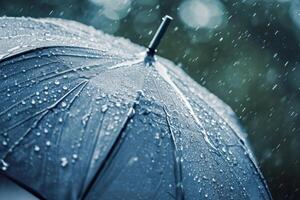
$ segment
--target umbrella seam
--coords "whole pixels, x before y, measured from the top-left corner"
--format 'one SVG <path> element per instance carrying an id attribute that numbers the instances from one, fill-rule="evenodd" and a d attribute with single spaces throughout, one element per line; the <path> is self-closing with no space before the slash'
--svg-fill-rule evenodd
<path id="1" fill-rule="evenodd" d="M 100 132 L 102 128 L 103 122 L 105 117 L 106 111 L 102 116 L 100 120 L 101 123 L 100 124 L 98 128 L 97 127 L 97 132 L 96 136 L 97 136 L 96 140 L 92 148 L 94 150 L 92 151 L 93 153 L 95 149 L 98 141 L 100 137 Z M 87 185 L 88 186 L 87 180 L 87 176 L 86 176 L 83 182 L 83 186 Z M 78 196 L 82 196 L 86 187 L 83 187 L 80 193 L 79 193 L 80 195 Z M 89 159 L 88 163 L 91 163 L 92 161 L 93 155 L 95 154 L 92 154 Z M 88 167 L 86 174 L 88 175 L 91 168 Z M 87 165 L 88 166 L 91 164 Z"/>
<path id="2" fill-rule="evenodd" d="M 165 107 L 164 105 L 163 110 L 166 116 L 166 120 L 169 132 L 170 132 L 171 140 L 173 145 L 174 151 L 173 150 L 174 162 L 174 174 L 175 178 L 176 196 L 176 200 L 184 200 L 184 190 L 182 176 L 182 163 L 181 161 L 182 157 L 181 153 L 178 149 L 176 142 L 175 136 L 172 130 L 169 117 L 171 117 L 170 116 Z"/>
<path id="3" fill-rule="evenodd" d="M 213 111 L 216 115 L 222 119 L 231 130 L 238 139 L 238 141 L 241 147 L 246 151 L 245 145 L 240 141 L 243 141 L 237 134 L 228 122 L 213 108 L 207 103 L 204 99 L 200 98 L 205 105 Z M 265 180 L 262 175 L 256 163 L 252 157 L 252 156 L 248 155 L 250 154 L 248 152 L 247 156 L 252 164 L 253 164 L 254 168 L 259 175 L 260 180 L 261 180 L 265 183 Z M 265 187 L 265 188 L 269 196 L 270 197 L 271 197 L 270 192 L 267 186 L 264 183 Z M 193 82 L 194 84 L 194 80 L 190 80 Z M 177 85 L 175 82 L 173 83 Z M 264 196 L 263 197 L 264 199 Z"/>
<path id="4" fill-rule="evenodd" d="M 101 163 L 101 164 L 95 175 L 85 190 L 80 198 L 81 199 L 86 199 L 90 192 L 93 188 L 96 183 L 102 177 L 104 172 L 107 170 L 116 154 L 119 150 L 127 134 L 124 134 L 125 130 L 130 122 L 133 116 L 130 116 L 134 109 L 137 104 L 138 104 L 141 93 L 138 93 L 138 95 L 135 100 L 128 112 L 127 115 L 127 116 L 121 127 L 120 131 L 118 133 L 117 137 L 105 158 L 103 163 Z"/>

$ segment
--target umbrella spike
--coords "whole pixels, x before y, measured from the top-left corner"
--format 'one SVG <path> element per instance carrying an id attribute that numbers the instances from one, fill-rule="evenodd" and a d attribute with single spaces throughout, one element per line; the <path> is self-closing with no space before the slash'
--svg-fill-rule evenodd
<path id="1" fill-rule="evenodd" d="M 148 46 L 147 54 L 145 60 L 146 63 L 152 63 L 154 59 L 153 58 L 157 50 L 157 48 L 168 27 L 170 23 L 173 19 L 171 16 L 165 15 L 162 19 L 162 21 L 154 36 Z"/>

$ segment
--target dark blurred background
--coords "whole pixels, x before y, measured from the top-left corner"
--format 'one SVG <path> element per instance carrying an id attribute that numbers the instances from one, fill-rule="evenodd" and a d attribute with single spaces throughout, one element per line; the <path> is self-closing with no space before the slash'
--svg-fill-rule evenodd
<path id="1" fill-rule="evenodd" d="M 75 20 L 95 27 L 111 34 L 128 38 L 134 42 L 146 46 L 160 22 L 160 18 L 166 14 L 173 16 L 174 20 L 171 27 L 159 49 L 159 54 L 172 60 L 186 71 L 191 77 L 214 93 L 233 108 L 247 131 L 249 141 L 263 173 L 267 181 L 274 199 L 300 199 L 300 131 L 300 120 L 299 116 L 300 106 L 300 0 L 136 0 L 0 0 L 0 16 L 58 17 Z M 6 191 L 10 186 L 4 186 L 0 184 L 0 193 Z"/>

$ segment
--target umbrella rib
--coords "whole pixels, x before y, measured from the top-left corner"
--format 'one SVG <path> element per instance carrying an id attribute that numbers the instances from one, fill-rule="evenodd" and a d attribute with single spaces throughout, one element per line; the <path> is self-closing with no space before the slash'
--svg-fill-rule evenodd
<path id="1" fill-rule="evenodd" d="M 170 122 L 170 116 L 165 107 L 163 107 L 163 110 L 166 116 L 166 120 L 169 132 L 170 132 L 171 136 L 171 140 L 173 145 L 174 151 L 173 150 L 174 160 L 174 169 L 176 193 L 176 200 L 183 200 L 184 198 L 184 189 L 182 181 L 182 169 L 181 154 L 177 146 L 175 136 L 173 131 L 172 130 Z"/>
<path id="2" fill-rule="evenodd" d="M 132 114 L 138 102 L 141 95 L 141 93 L 138 93 L 138 95 L 135 100 L 128 112 L 126 118 L 122 124 L 121 128 L 117 135 L 117 137 L 114 142 L 112 146 L 106 156 L 104 160 L 101 164 L 95 175 L 85 190 L 81 198 L 79 199 L 86 199 L 86 198 L 91 190 L 92 190 L 94 185 L 96 184 L 97 180 L 101 179 L 101 178 L 107 169 L 108 169 L 119 150 L 126 136 L 125 131 L 127 127 L 130 122 L 131 118 L 133 117 Z"/>
<path id="3" fill-rule="evenodd" d="M 29 128 L 27 130 L 17 141 L 9 149 L 2 157 L 0 160 L 1 163 L 7 166 L 9 165 L 4 161 L 11 152 L 16 148 L 25 137 L 29 134 L 31 130 L 38 126 L 39 124 L 42 120 L 49 112 L 50 110 L 55 108 L 59 103 L 60 102 L 65 98 L 79 87 L 82 85 L 84 85 L 83 86 L 75 96 L 73 99 L 73 102 L 75 99 L 85 86 L 87 85 L 88 81 L 83 81 L 77 85 L 71 90 L 58 100 L 57 102 L 46 108 L 47 110 L 44 109 L 42 112 L 38 112 L 41 113 L 42 113 L 38 120 L 34 122 L 34 124 Z M 28 187 L 22 187 L 27 190 L 31 193 L 37 197 L 41 199 L 45 199 L 36 192 L 31 189 L 26 188 Z"/>
<path id="4" fill-rule="evenodd" d="M 100 132 L 101 134 L 102 127 L 106 112 L 105 111 L 101 117 L 99 125 L 97 129 L 96 128 L 96 132 L 95 137 L 97 138 L 94 138 L 95 141 L 91 148 L 93 153 L 93 154 L 90 155 L 88 160 L 88 164 L 87 166 L 90 166 L 91 165 L 94 154 L 96 147 L 97 144 L 100 137 Z M 80 193 L 82 194 L 84 192 L 85 186 L 85 185 L 89 185 L 87 183 L 88 179 L 88 176 L 91 169 L 92 168 L 88 167 L 86 171 L 88 171 L 84 174 L 86 174 L 85 179 L 83 181 L 82 185 L 82 189 Z"/>
<path id="5" fill-rule="evenodd" d="M 60 63 L 57 61 L 50 61 L 49 63 L 45 63 L 41 65 L 34 66 L 26 69 L 26 72 L 33 70 L 36 70 L 34 69 L 39 68 L 47 66 L 53 64 Z M 16 76 L 18 74 L 22 74 L 23 72 L 24 71 L 19 71 L 14 73 L 8 74 L 6 74 L 5 78 L 1 78 L 0 80 L 4 80 L 13 76 Z"/>
<path id="6" fill-rule="evenodd" d="M 6 65 L 11 64 L 9 61 L 9 59 L 11 59 L 15 57 L 19 57 L 21 55 L 28 54 L 26 53 L 31 53 L 35 51 L 42 50 L 60 48 L 74 48 L 74 49 L 78 48 L 90 50 L 100 51 L 102 50 L 94 49 L 95 48 L 79 47 L 69 46 L 61 45 L 63 46 L 56 45 L 52 45 L 54 46 L 40 47 L 35 48 L 22 52 L 18 52 L 18 54 L 14 54 L 10 56 L 8 56 L 12 53 L 7 54 L 3 59 L 0 59 L 0 64 L 1 62 L 5 63 L 0 67 L 5 67 Z M 66 54 L 61 54 L 57 53 L 55 54 L 51 54 L 54 56 L 66 56 L 83 58 L 96 59 L 102 59 L 106 57 L 95 56 L 85 55 Z M 28 57 L 25 58 L 19 59 L 18 58 L 15 62 L 14 60 L 14 64 L 25 60 L 35 59 L 36 57 L 36 55 Z M 48 57 L 50 55 L 46 54 L 43 54 L 40 56 L 44 57 Z M 108 55 L 107 57 L 109 57 Z"/>
<path id="7" fill-rule="evenodd" d="M 130 60 L 123 62 L 119 63 L 115 65 L 108 67 L 108 69 L 115 69 L 126 66 L 129 66 L 141 63 L 143 62 L 143 59 L 132 59 L 134 60 Z"/>
<path id="8" fill-rule="evenodd" d="M 214 113 L 224 121 L 234 134 L 239 140 L 237 140 L 241 143 L 240 144 L 239 146 L 244 150 L 246 150 L 244 145 L 243 144 L 241 139 L 234 130 L 222 116 L 213 108 L 205 101 L 204 102 L 203 98 L 198 95 L 197 95 L 207 107 L 211 109 Z M 264 183 L 265 181 L 262 175 L 261 176 L 261 172 L 258 169 L 258 168 L 255 163 L 254 159 L 248 154 L 247 155 L 247 156 L 252 164 L 253 164 L 255 169 L 258 174 L 260 174 L 259 178 L 260 178 Z M 266 189 L 270 197 L 269 191 L 270 190 Z M 177 84 L 175 83 L 174 83 L 175 85 Z M 226 159 L 225 162 L 227 162 Z M 236 174 L 235 176 L 237 177 Z M 219 152 L 218 150 L 217 152 Z"/>
<path id="9" fill-rule="evenodd" d="M 60 127 L 62 128 L 60 128 L 58 136 L 55 143 L 57 146 L 56 150 L 57 156 L 55 157 L 60 157 L 59 154 L 60 154 L 59 150 L 61 149 L 60 146 L 61 137 L 63 132 L 63 126 Z M 88 81 L 86 81 L 83 87 L 80 88 L 80 89 L 73 97 L 70 101 L 66 108 L 66 109 L 70 109 L 70 108 L 75 101 L 78 96 L 86 86 L 88 83 Z M 64 113 L 64 122 L 69 115 L 69 113 Z M 57 176 L 57 182 L 60 182 L 60 176 Z M 57 172 L 55 173 L 59 174 L 60 171 L 58 167 L 57 169 Z M 77 88 L 78 88 L 78 86 L 74 86 Z"/>
<path id="10" fill-rule="evenodd" d="M 244 146 L 244 142 L 241 138 L 231 126 L 220 114 L 205 101 L 198 95 L 199 98 L 202 99 L 203 103 L 208 107 L 219 117 L 224 121 L 229 128 L 234 134 L 238 139 L 239 143 L 236 143 L 245 151 L 246 151 L 245 144 Z M 265 180 L 262 175 L 254 159 L 251 155 L 252 154 L 247 153 L 247 155 L 246 155 L 254 167 L 255 171 L 259 174 L 259 179 L 263 181 L 265 184 Z M 266 184 L 263 186 L 265 187 L 267 192 L 269 196 L 270 198 L 271 196 L 269 189 L 266 186 Z"/>
<path id="11" fill-rule="evenodd" d="M 203 99 L 199 94 L 194 94 L 199 97 L 205 105 L 213 111 L 216 115 L 222 119 L 231 130 L 238 139 L 240 143 L 240 146 L 244 149 L 242 150 L 246 151 L 245 144 L 244 146 L 244 141 L 242 139 L 232 127 L 219 113 L 204 100 Z M 256 164 L 255 160 L 254 159 L 251 155 L 247 154 L 247 156 L 251 162 L 253 164 L 256 171 L 256 172 L 261 175 L 259 176 L 262 181 L 265 182 L 265 180 L 262 175 Z M 271 196 L 269 191 L 268 188 L 266 189 L 269 195 L 270 196 Z M 176 74 L 175 72 L 171 70 L 172 72 Z M 194 93 L 196 92 L 190 91 Z M 195 82 L 193 80 L 191 81 Z M 174 84 L 176 84 L 175 82 Z M 196 83 L 192 83 L 194 84 Z"/>
<path id="12" fill-rule="evenodd" d="M 6 154 L 5 153 L 1 160 L 3 162 L 8 155 L 8 154 L 13 151 L 13 150 L 26 136 L 33 128 L 37 127 L 41 120 L 47 115 L 50 110 L 54 108 L 65 98 L 75 90 L 82 85 L 84 85 L 83 87 L 83 89 L 88 82 L 89 81 L 84 81 L 76 85 L 76 86 L 57 101 L 53 104 L 46 108 L 36 113 L 31 117 L 21 121 L 21 122 L 16 124 L 11 127 L 7 128 L 5 132 L 10 130 L 18 126 L 40 114 L 41 114 L 37 121 L 35 121 L 33 125 L 29 128 L 27 130 L 17 141 L 11 146 Z"/>
<path id="13" fill-rule="evenodd" d="M 22 103 L 22 101 L 26 100 L 34 96 L 35 95 L 37 94 L 34 93 L 30 95 L 15 103 L 14 103 L 10 106 L 9 106 L 2 111 L 0 112 L 0 116 L 6 113 L 17 106 Z"/>
<path id="14" fill-rule="evenodd" d="M 60 76 L 64 74 L 71 73 L 76 73 L 80 75 L 77 71 L 78 70 L 82 70 L 84 68 L 93 68 L 98 67 L 103 65 L 96 64 L 92 64 L 94 65 L 91 65 L 83 67 L 69 68 L 69 69 L 58 72 L 53 71 L 46 74 L 45 74 L 35 77 L 36 78 L 45 77 L 37 82 L 41 83 L 42 82 L 58 76 Z M 25 80 L 25 81 L 18 83 L 21 84 L 28 82 L 31 82 L 31 80 Z M 36 84 L 36 82 L 29 85 L 30 86 Z M 19 87 L 14 85 L 11 87 L 15 87 L 19 88 Z M 14 91 L 18 91 L 23 89 L 19 89 L 17 90 L 12 90 Z M 5 90 L 5 88 L 1 90 L 0 91 L 1 92 Z M 104 71 L 103 69 L 101 72 Z"/>
<path id="15" fill-rule="evenodd" d="M 39 111 L 35 113 L 31 116 L 9 127 L 0 133 L 3 133 L 11 130 L 27 121 L 37 116 L 54 108 L 66 97 L 80 86 L 84 84 L 86 85 L 88 82 L 88 80 L 86 80 L 81 82 L 69 91 L 58 100 L 56 102 L 42 110 Z"/>
<path id="16" fill-rule="evenodd" d="M 10 110 L 17 106 L 21 103 L 23 103 L 21 102 L 32 97 L 37 94 L 34 93 L 32 94 L 17 102 L 6 108 L 5 110 L 1 111 L 0 112 L 0 116 L 6 113 Z M 46 80 L 45 78 L 44 80 Z M 1 93 L 1 89 L 0 91 Z"/>
<path id="17" fill-rule="evenodd" d="M 169 84 L 174 90 L 180 98 L 184 104 L 184 106 L 188 109 L 189 113 L 193 118 L 195 120 L 196 124 L 199 128 L 203 129 L 203 133 L 202 134 L 204 139 L 209 146 L 210 147 L 214 150 L 217 151 L 216 147 L 215 146 L 210 140 L 206 131 L 202 124 L 196 115 L 191 105 L 185 96 L 177 86 L 172 80 L 168 73 L 167 68 L 162 65 L 163 64 L 157 63 L 156 63 L 155 67 L 165 82 Z"/>
<path id="18" fill-rule="evenodd" d="M 184 193 L 182 181 L 182 174 L 181 157 L 179 160 L 179 164 L 178 162 L 177 155 L 177 151 L 178 151 L 176 143 L 174 134 L 171 128 L 170 122 L 169 119 L 169 115 L 167 112 L 165 107 L 163 107 L 163 110 L 166 116 L 166 120 L 169 132 L 170 132 L 171 136 L 171 138 L 174 150 L 173 154 L 174 156 L 174 170 L 176 194 L 176 198 L 171 194 L 169 193 L 174 199 L 179 200 L 184 199 Z M 162 100 L 164 100 L 163 99 L 158 88 L 156 81 L 154 81 L 154 87 L 155 85 L 157 92 L 158 90 L 158 94 Z M 181 183 L 181 185 L 179 184 L 177 183 Z M 178 180 L 179 179 L 181 180 Z M 179 186 L 181 187 L 178 187 Z"/>
<path id="19" fill-rule="evenodd" d="M 172 138 L 173 142 L 175 142 L 175 138 L 173 133 L 172 135 L 172 132 L 170 126 L 171 128 L 169 121 L 169 117 L 167 116 L 171 116 L 167 113 L 166 112 L 165 108 L 164 107 L 164 111 L 166 114 L 167 118 L 167 122 Z M 170 79 L 169 81 L 165 80 L 170 84 L 172 85 L 170 86 L 175 86 L 175 89 L 178 89 L 178 93 L 179 91 L 182 95 L 180 96 L 184 96 L 183 95 L 177 86 L 173 81 L 172 83 Z M 198 125 L 204 130 L 206 129 L 203 126 L 200 122 L 199 120 L 199 123 L 196 124 Z M 218 154 L 218 152 L 219 152 L 217 148 L 214 148 L 215 151 L 212 151 Z M 174 147 L 176 151 L 176 144 L 174 144 Z M 176 194 L 176 198 L 178 198 L 177 196 Z M 176 155 L 175 152 L 174 154 Z M 227 162 L 226 160 L 225 162 Z M 176 179 L 176 176 L 175 177 Z"/>

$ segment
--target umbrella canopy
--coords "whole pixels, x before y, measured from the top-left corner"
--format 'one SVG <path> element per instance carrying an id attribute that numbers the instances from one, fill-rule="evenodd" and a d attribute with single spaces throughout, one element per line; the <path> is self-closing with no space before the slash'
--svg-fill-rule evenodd
<path id="1" fill-rule="evenodd" d="M 1 172 L 40 198 L 51 199 L 271 199 L 269 192 L 250 152 L 245 143 L 243 132 L 239 126 L 231 109 L 212 94 L 192 80 L 181 70 L 168 60 L 160 58 L 149 64 L 145 64 L 144 59 L 146 50 L 124 39 L 107 35 L 90 27 L 71 21 L 51 19 L 12 18 L 4 17 L 0 19 L 0 100 L 0 158 Z"/>

